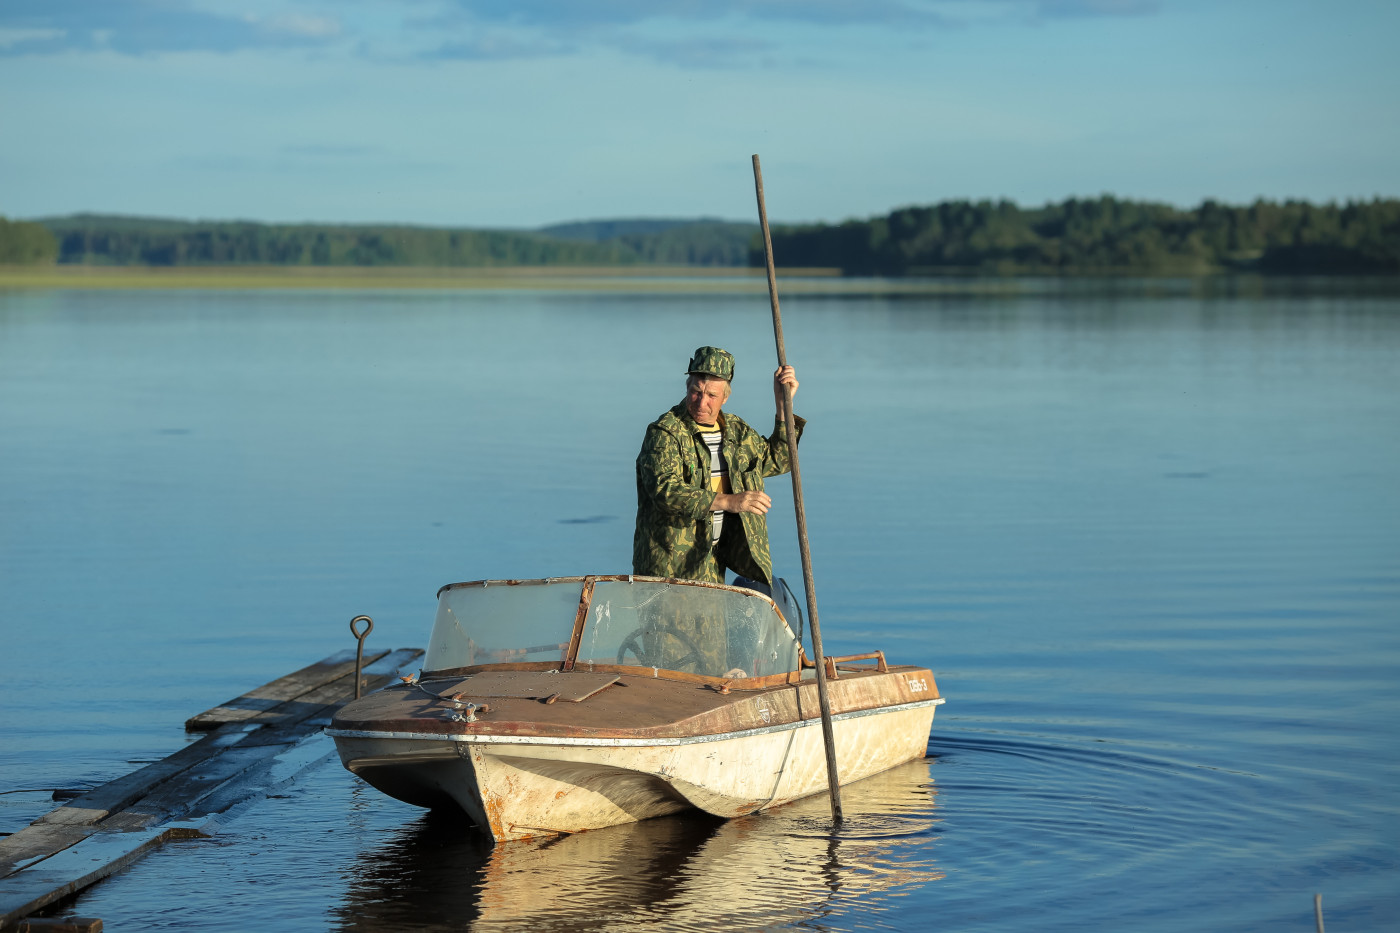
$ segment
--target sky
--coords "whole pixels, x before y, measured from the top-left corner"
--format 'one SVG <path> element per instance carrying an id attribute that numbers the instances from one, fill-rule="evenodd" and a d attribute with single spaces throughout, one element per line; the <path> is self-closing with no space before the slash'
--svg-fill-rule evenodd
<path id="1" fill-rule="evenodd" d="M 88 211 L 195 219 L 399 223 L 521 229 L 574 220 L 631 217 L 756 218 L 750 155 L 761 155 L 769 217 L 776 222 L 836 222 L 949 199 L 1010 199 L 1024 205 L 1104 194 L 1190 206 L 1208 198 L 1234 203 L 1268 199 L 1348 200 L 1400 196 L 1400 2 L 1391 0 L 407 0 L 0 0 L 0 216 L 30 218 Z"/>

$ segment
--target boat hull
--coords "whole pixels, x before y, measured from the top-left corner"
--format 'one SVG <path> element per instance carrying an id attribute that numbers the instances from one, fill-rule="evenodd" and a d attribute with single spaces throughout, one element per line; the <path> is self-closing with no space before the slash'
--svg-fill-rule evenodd
<path id="1" fill-rule="evenodd" d="M 411 730 L 339 728 L 330 730 L 345 766 L 386 794 L 428 808 L 454 803 L 497 840 L 520 839 L 544 833 L 575 833 L 696 808 L 729 819 L 827 790 L 824 743 L 819 719 L 800 720 L 702 735 L 581 737 L 467 732 L 449 735 Z M 857 781 L 924 755 L 936 706 L 943 701 L 934 698 L 839 713 L 832 719 L 840 783 Z"/>

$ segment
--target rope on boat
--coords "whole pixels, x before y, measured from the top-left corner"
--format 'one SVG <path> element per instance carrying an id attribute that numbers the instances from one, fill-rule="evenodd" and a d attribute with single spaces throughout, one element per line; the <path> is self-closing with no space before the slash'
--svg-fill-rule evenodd
<path id="1" fill-rule="evenodd" d="M 405 685 L 415 688 L 436 701 L 447 703 L 452 707 L 452 712 L 449 717 L 452 721 L 465 722 L 476 722 L 476 712 L 489 712 L 491 707 L 487 704 L 478 704 L 460 699 L 465 694 L 459 693 L 444 695 L 429 690 L 414 678 L 403 678 Z"/>

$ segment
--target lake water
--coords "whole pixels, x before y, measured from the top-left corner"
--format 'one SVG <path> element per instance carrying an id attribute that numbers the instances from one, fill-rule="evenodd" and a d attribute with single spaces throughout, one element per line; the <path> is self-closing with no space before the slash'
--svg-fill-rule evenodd
<path id="1" fill-rule="evenodd" d="M 380 796 L 329 761 L 229 821 L 221 836 L 170 844 L 77 897 L 65 910 L 104 919 L 109 930 L 821 930 L 1313 930 L 1312 894 L 1322 892 L 1329 930 L 1400 930 L 1400 301 L 1393 286 L 1167 284 L 1147 288 L 1033 287 L 998 295 L 792 295 L 783 301 L 789 356 L 802 379 L 796 410 L 810 420 L 802 463 L 823 632 L 830 654 L 883 648 L 893 661 L 931 666 L 944 696 L 925 758 L 845 790 L 846 824 L 833 832 L 824 796 L 733 822 L 677 817 L 555 840 L 490 847 L 458 825 Z M 632 465 L 645 423 L 681 398 L 684 363 L 698 344 L 727 346 L 739 359 L 731 410 L 762 426 L 771 412 L 772 337 L 763 294 L 644 294 L 594 291 L 0 291 L 0 785 L 0 831 L 13 832 L 54 805 L 42 791 L 101 783 L 182 747 L 184 718 L 349 645 L 352 615 L 374 616 L 373 646 L 424 645 L 440 584 L 471 579 L 627 572 L 635 504 Z M 798 578 L 789 484 L 774 480 L 773 551 L 781 573 Z"/>

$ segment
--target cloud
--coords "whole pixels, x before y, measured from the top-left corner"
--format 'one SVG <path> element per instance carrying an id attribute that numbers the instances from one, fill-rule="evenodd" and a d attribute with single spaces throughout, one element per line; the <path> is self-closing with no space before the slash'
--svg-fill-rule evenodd
<path id="1" fill-rule="evenodd" d="M 290 14 L 265 17 L 227 15 L 196 8 L 187 0 L 9 0 L 0 7 L 0 36 L 7 36 L 10 41 L 0 41 L 0 55 L 42 55 L 73 51 L 109 51 L 130 55 L 196 51 L 229 52 L 250 48 L 318 45 L 341 35 L 338 22 L 330 17 Z"/>
<path id="2" fill-rule="evenodd" d="M 678 39 L 650 36 L 629 31 L 609 30 L 589 36 L 589 44 L 613 49 L 628 55 L 649 58 L 682 68 L 718 68 L 753 62 L 774 51 L 776 47 L 770 42 L 727 36 L 697 36 Z M 484 61 L 552 57 L 575 54 L 582 51 L 582 44 L 563 35 L 516 31 L 489 30 L 478 32 L 465 38 L 443 42 L 418 54 L 419 58 L 432 61 Z"/>
<path id="3" fill-rule="evenodd" d="M 918 0 L 586 0 L 452 0 L 451 7 L 476 20 L 568 30 L 628 26 L 661 20 L 680 21 L 717 20 L 735 18 L 758 21 L 797 22 L 824 25 L 882 24 L 887 25 L 939 25 L 945 21 L 935 4 Z"/>
<path id="4" fill-rule="evenodd" d="M 363 145 L 344 145 L 311 143 L 313 144 L 286 145 L 282 146 L 280 151 L 286 155 L 321 158 L 358 158 L 379 153 L 379 147 Z"/>
<path id="5" fill-rule="evenodd" d="M 1076 18 L 1150 15 L 1159 11 L 1160 5 L 1156 0 L 1037 0 L 1035 14 L 1044 18 Z"/>
<path id="6" fill-rule="evenodd" d="M 22 44 L 43 43 L 62 38 L 64 34 L 64 30 L 51 28 L 0 28 L 0 55 L 5 49 Z"/>
<path id="7" fill-rule="evenodd" d="M 759 40 L 724 37 L 700 37 L 678 40 L 654 39 L 624 36 L 614 40 L 615 47 L 627 53 L 650 57 L 662 62 L 686 68 L 717 68 L 761 61 L 777 49 L 772 43 Z"/>
<path id="8" fill-rule="evenodd" d="M 732 21 L 798 23 L 822 26 L 866 26 L 910 28 L 932 28 L 993 19 L 1014 20 L 1029 15 L 1051 18 L 1139 15 L 1158 11 L 1160 0 L 441 0 L 443 7 L 473 21 L 564 31 L 576 31 L 628 27 L 660 22 Z"/>
<path id="9" fill-rule="evenodd" d="M 549 57 L 571 54 L 579 50 L 576 45 L 562 39 L 536 35 L 522 35 L 499 31 L 479 31 L 465 38 L 449 40 L 420 53 L 418 57 L 427 60 L 451 61 L 455 60 L 480 61 Z"/>
<path id="10" fill-rule="evenodd" d="M 284 14 L 271 17 L 260 24 L 265 32 L 275 35 L 281 34 L 315 40 L 333 39 L 339 37 L 343 31 L 339 21 L 331 17 L 301 14 Z"/>
<path id="11" fill-rule="evenodd" d="M 826 31 L 854 27 L 904 34 L 929 31 L 1083 18 L 1134 16 L 1157 12 L 1159 0 L 424 0 L 420 10 L 430 10 L 405 24 L 436 36 L 436 44 L 419 56 L 431 59 L 491 59 L 545 57 L 575 54 L 591 46 L 651 58 L 679 67 L 701 68 L 770 63 L 782 53 L 774 26 L 801 26 Z M 767 41 L 752 38 L 755 31 L 767 35 Z"/>
<path id="12" fill-rule="evenodd" d="M 554 57 L 581 53 L 586 49 L 605 49 L 631 56 L 650 58 L 680 68 L 713 68 L 769 64 L 782 51 L 771 30 L 754 29 L 775 24 L 803 25 L 819 29 L 860 25 L 924 29 L 950 24 L 927 0 L 586 0 L 424 0 L 417 14 L 405 20 L 406 29 L 435 37 L 435 41 L 416 56 L 427 60 L 487 60 Z M 768 33 L 768 38 L 754 38 L 756 30 Z"/>
<path id="13" fill-rule="evenodd" d="M 385 53 L 430 61 L 544 58 L 577 54 L 589 47 L 656 59 L 680 67 L 706 68 L 770 62 L 782 52 L 774 25 L 829 30 L 853 27 L 907 33 L 999 23 L 1142 15 L 1156 11 L 1160 0 L 369 0 L 329 7 L 323 0 L 0 0 L 0 56 L 43 55 L 74 51 L 104 51 L 136 56 L 170 52 L 227 52 L 259 48 L 322 48 L 346 40 L 344 48 L 368 56 Z M 767 41 L 753 39 L 754 32 L 767 33 Z"/>

